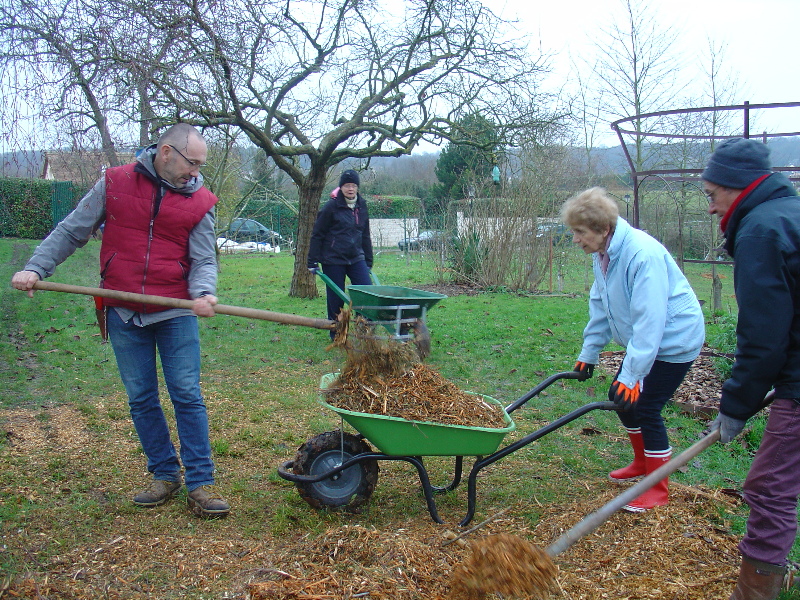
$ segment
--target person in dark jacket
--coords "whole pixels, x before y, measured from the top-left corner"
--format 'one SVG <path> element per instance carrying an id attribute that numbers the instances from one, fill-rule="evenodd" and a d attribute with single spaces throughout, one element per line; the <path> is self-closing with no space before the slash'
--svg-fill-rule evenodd
<path id="1" fill-rule="evenodd" d="M 53 274 L 54 269 L 88 241 L 101 225 L 105 224 L 101 248 L 101 288 L 193 300 L 192 309 L 172 308 L 105 299 L 105 323 L 126 392 L 132 420 L 147 460 L 147 469 L 153 476 L 147 488 L 133 495 L 133 503 L 144 508 L 164 504 L 181 489 L 183 465 L 189 507 L 196 516 L 221 517 L 229 514 L 230 504 L 214 489 L 214 465 L 211 455 L 207 409 L 200 389 L 200 347 L 197 317 L 215 316 L 217 270 L 214 228 L 215 195 L 203 186 L 202 168 L 207 156 L 207 144 L 197 130 L 182 122 L 165 131 L 156 143 L 144 150 L 133 164 L 110 168 L 75 208 L 38 247 L 22 271 L 13 274 L 12 286 L 33 296 L 35 283 Z M 157 352 L 174 411 L 180 445 L 180 458 L 176 452 L 160 401 L 156 356 Z"/>
<path id="2" fill-rule="evenodd" d="M 763 408 L 765 396 L 774 387 L 774 397 L 765 431 L 743 487 L 744 498 L 750 508 L 746 534 L 739 545 L 742 560 L 738 580 L 730 600 L 772 600 L 778 597 L 787 571 L 787 559 L 797 533 L 797 501 L 800 494 L 800 319 L 800 201 L 792 184 L 783 174 L 772 172 L 767 147 L 758 141 L 738 138 L 727 140 L 717 147 L 701 177 L 711 213 L 721 217 L 720 226 L 725 238 L 725 248 L 734 260 L 734 288 L 739 311 L 736 331 L 737 343 L 731 376 L 723 385 L 718 416 L 712 427 L 720 429 L 721 441 L 727 443 L 742 431 L 747 420 Z"/>
<path id="3" fill-rule="evenodd" d="M 341 289 L 345 290 L 345 277 L 349 278 L 351 285 L 367 285 L 371 283 L 370 272 L 373 262 L 373 250 L 370 235 L 369 218 L 365 200 L 359 193 L 360 178 L 355 170 L 345 170 L 340 176 L 338 192 L 319 211 L 312 234 L 307 262 L 307 266 L 313 273 L 321 263 L 322 271 Z M 336 319 L 344 303 L 342 299 L 331 289 L 326 288 L 328 320 Z"/>

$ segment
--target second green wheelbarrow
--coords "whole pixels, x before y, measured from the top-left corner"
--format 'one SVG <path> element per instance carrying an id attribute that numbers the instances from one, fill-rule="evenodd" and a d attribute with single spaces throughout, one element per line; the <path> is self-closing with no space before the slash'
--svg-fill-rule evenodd
<path id="1" fill-rule="evenodd" d="M 372 274 L 375 285 L 349 285 L 346 293 L 318 268 L 314 272 L 324 281 L 326 285 L 358 314 L 371 321 L 384 326 L 396 339 L 405 340 L 412 338 L 411 331 L 415 331 L 417 338 L 428 336 L 426 324 L 427 311 L 448 296 L 441 294 L 407 287 L 380 285 Z"/>

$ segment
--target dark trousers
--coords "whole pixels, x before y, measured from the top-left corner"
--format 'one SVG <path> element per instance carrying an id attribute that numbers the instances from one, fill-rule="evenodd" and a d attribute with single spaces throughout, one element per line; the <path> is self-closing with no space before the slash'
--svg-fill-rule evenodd
<path id="1" fill-rule="evenodd" d="M 643 388 L 639 398 L 631 411 L 617 413 L 621 422 L 627 428 L 641 428 L 644 446 L 645 450 L 656 451 L 669 449 L 670 445 L 661 412 L 666 403 L 670 400 L 692 365 L 693 361 L 682 363 L 672 363 L 656 360 L 647 376 L 643 379 Z"/>
<path id="2" fill-rule="evenodd" d="M 750 508 L 746 534 L 739 545 L 740 553 L 749 558 L 777 565 L 784 565 L 795 540 L 797 529 L 797 503 L 800 492 L 800 415 L 800 404 L 792 399 L 777 399 L 772 403 L 765 431 L 743 487 L 744 498 Z"/>
<path id="3" fill-rule="evenodd" d="M 322 263 L 322 270 L 341 290 L 345 290 L 345 278 L 348 277 L 352 285 L 371 285 L 370 271 L 364 260 L 348 265 Z M 326 288 L 327 306 L 327 318 L 330 320 L 335 320 L 344 304 L 344 300 L 339 297 L 330 287 Z"/>

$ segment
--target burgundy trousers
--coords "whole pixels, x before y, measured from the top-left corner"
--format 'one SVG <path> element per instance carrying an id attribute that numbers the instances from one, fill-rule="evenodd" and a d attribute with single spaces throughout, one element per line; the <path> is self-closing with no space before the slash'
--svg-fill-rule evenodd
<path id="1" fill-rule="evenodd" d="M 771 406 L 767 426 L 743 487 L 744 498 L 750 508 L 746 534 L 738 546 L 740 551 L 745 557 L 777 565 L 784 565 L 795 540 L 797 529 L 797 502 L 800 495 L 800 403 L 792 399 L 776 399 Z"/>

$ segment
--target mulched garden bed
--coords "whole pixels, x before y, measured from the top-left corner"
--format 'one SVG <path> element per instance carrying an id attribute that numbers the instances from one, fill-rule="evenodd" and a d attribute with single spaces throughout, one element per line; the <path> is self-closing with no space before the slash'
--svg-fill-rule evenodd
<path id="1" fill-rule="evenodd" d="M 713 418 L 718 412 L 722 382 L 714 366 L 714 358 L 712 349 L 704 346 L 702 355 L 696 359 L 683 382 L 673 397 L 674 403 L 680 408 L 682 412 L 707 418 Z M 599 366 L 608 376 L 609 384 L 611 379 L 617 372 L 624 356 L 624 351 L 611 351 L 601 353 Z"/>

